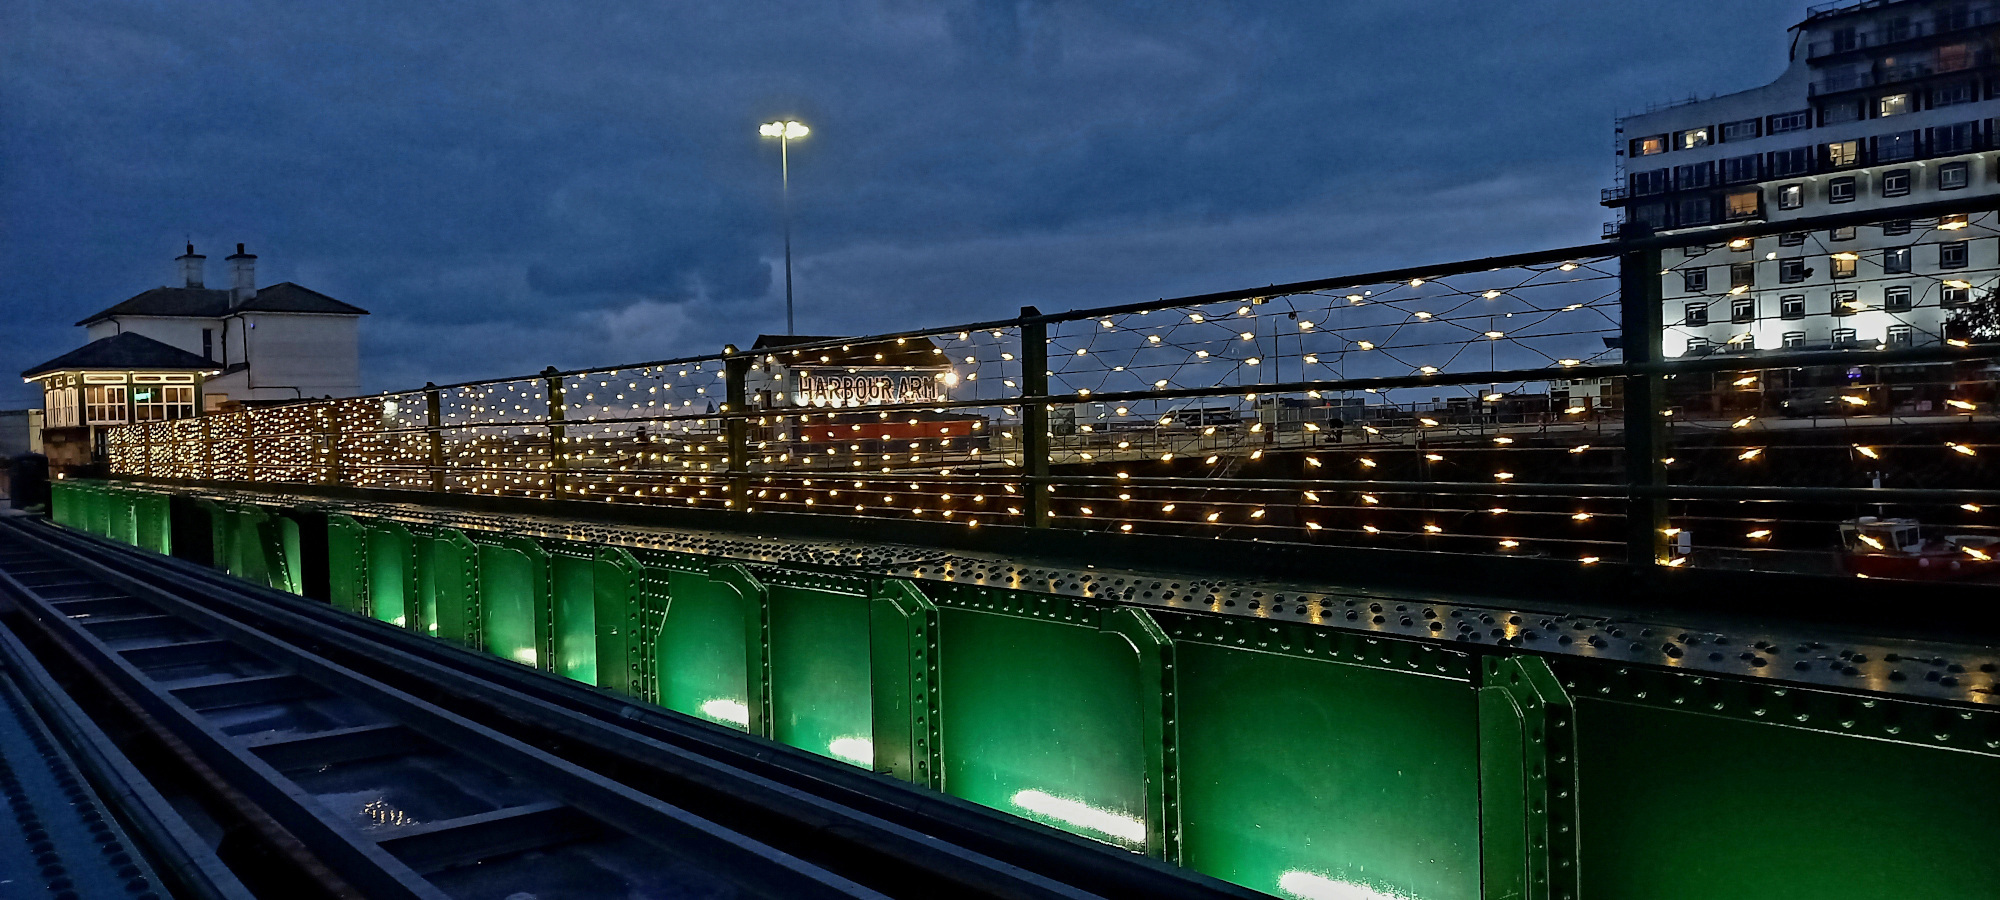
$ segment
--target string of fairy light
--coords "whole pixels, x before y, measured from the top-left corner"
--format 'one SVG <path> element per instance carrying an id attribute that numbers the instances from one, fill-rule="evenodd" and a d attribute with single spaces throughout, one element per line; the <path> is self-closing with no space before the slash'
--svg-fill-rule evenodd
<path id="1" fill-rule="evenodd" d="M 1022 321 L 909 333 L 263 408 L 112 429 L 108 445 L 114 471 L 219 480 L 312 483 L 724 509 L 923 519 L 971 526 L 1026 523 L 1030 484 L 1060 527 L 1569 556 L 1586 563 L 1623 554 L 1623 492 L 1576 488 L 1622 467 L 1617 258 L 1603 256 L 1197 303 L 1169 303 L 1046 317 L 1047 482 L 1026 478 L 1028 380 Z M 1672 479 L 1719 455 L 1744 479 L 1773 471 L 1786 457 L 1844 449 L 1855 461 L 1979 465 L 1987 446 L 1971 440 L 1836 445 L 1790 439 L 1760 411 L 1722 419 L 1669 411 L 1677 446 L 1663 460 Z M 1993 215 L 1921 223 L 1913 241 L 1993 240 Z M 1775 544 L 1804 522 L 1768 515 L 1742 526 L 1746 545 Z M 1743 519 L 1684 504 L 1668 530 L 1735 528 Z M 1933 278 L 1936 289 L 1991 289 L 1992 273 L 1963 270 Z M 904 385 L 877 397 L 807 397 L 810 380 L 866 392 L 878 383 Z M 1692 256 L 1668 250 L 1662 276 L 1745 247 L 1702 248 Z M 1944 399 L 1953 414 L 1991 416 L 1991 399 L 1969 396 Z M 1714 305 L 1763 289 L 1763 277 L 1703 295 Z M 1857 256 L 1856 285 L 1886 275 L 1874 250 Z M 1748 358 L 1729 388 L 1750 390 L 1767 378 Z M 732 425 L 740 425 L 743 453 L 732 470 Z"/>

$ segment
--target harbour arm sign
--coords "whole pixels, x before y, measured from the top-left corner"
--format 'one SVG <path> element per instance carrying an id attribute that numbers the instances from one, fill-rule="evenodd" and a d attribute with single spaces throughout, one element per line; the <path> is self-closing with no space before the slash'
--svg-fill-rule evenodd
<path id="1" fill-rule="evenodd" d="M 902 367 L 873 368 L 840 366 L 819 369 L 797 368 L 792 370 L 791 403 L 800 406 L 837 407 L 941 402 L 946 399 L 946 388 L 957 381 L 956 375 L 948 370 L 913 370 Z"/>

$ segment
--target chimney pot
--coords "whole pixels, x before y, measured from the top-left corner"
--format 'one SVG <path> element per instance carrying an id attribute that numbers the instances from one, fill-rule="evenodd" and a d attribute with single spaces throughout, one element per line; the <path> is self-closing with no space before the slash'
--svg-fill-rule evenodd
<path id="1" fill-rule="evenodd" d="M 175 260 L 179 263 L 185 287 L 190 288 L 203 288 L 204 282 L 205 256 L 195 253 L 193 246 L 190 242 L 186 247 L 186 253 Z"/>
<path id="2" fill-rule="evenodd" d="M 238 243 L 237 252 L 226 258 L 231 265 L 232 281 L 230 304 L 231 308 L 235 308 L 255 297 L 256 293 L 254 268 L 256 256 L 245 251 L 244 244 Z"/>

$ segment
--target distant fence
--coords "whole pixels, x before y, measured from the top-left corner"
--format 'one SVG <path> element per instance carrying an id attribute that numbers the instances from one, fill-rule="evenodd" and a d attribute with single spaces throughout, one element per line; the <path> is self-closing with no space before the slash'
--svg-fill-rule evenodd
<path id="1" fill-rule="evenodd" d="M 1999 501 L 1992 389 L 2000 342 L 1951 331 L 1992 298 L 2000 263 L 1995 214 L 1969 202 L 1907 208 L 1890 224 L 1860 214 L 1738 226 L 1173 299 L 904 332 L 276 406 L 111 429 L 107 442 L 115 474 L 201 481 L 327 485 L 798 514 L 925 519 L 969 527 L 1053 527 L 1639 562 L 1843 572 L 1881 536 L 1856 521 L 1905 517 L 1962 539 L 1912 551 L 1975 570 L 1996 532 L 1984 508 Z M 1837 242 L 1856 228 L 1882 229 L 1883 241 Z"/>

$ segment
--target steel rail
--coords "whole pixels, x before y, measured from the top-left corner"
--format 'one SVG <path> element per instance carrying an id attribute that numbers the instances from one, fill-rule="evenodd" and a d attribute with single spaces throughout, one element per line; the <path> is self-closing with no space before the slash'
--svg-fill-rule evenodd
<path id="1" fill-rule="evenodd" d="M 1261 897 L 1254 892 L 901 782 L 892 781 L 789 747 L 765 742 L 497 659 L 457 648 L 179 560 L 147 554 L 86 535 L 48 530 L 39 536 L 65 552 L 122 568 L 151 585 L 260 630 L 308 643 L 318 652 L 426 699 L 451 703 L 453 710 L 550 752 L 720 818 L 735 814 L 734 826 L 764 817 L 757 837 L 783 843 L 771 828 L 791 829 L 799 846 L 785 847 L 902 896 L 1204 900 Z"/>
<path id="2" fill-rule="evenodd" d="M 0 586 L 83 662 L 97 668 L 202 758 L 367 896 L 441 899 L 451 896 L 426 877 L 445 861 L 471 863 L 556 844 L 591 845 L 594 838 L 639 840 L 667 852 L 704 860 L 717 882 L 771 896 L 880 898 L 884 896 L 451 713 L 92 559 L 65 552 L 11 519 L 0 524 L 18 543 L 38 548 L 82 576 L 93 597 L 54 598 L 0 569 Z M 399 745 L 397 730 L 408 730 L 409 752 L 455 751 L 463 768 L 483 767 L 514 777 L 541 801 L 490 801 L 495 809 L 372 834 L 344 821 L 284 773 L 327 753 L 333 762 L 380 758 Z M 363 726 L 260 741 L 234 737 L 204 714 L 236 696 L 279 701 L 313 696 L 311 691 L 360 703 L 376 720 Z M 181 685 L 156 679 L 132 657 L 141 651 L 208 659 L 216 651 L 242 653 L 277 670 Z M 164 644 L 113 647 L 120 637 L 164 637 Z"/>

